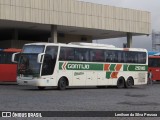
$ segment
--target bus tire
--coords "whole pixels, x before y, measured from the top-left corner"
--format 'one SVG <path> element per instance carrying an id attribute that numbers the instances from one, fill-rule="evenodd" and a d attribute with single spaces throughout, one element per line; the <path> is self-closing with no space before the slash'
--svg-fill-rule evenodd
<path id="1" fill-rule="evenodd" d="M 126 82 L 125 85 L 126 88 L 132 88 L 134 84 L 134 81 L 132 77 L 128 77 Z"/>
<path id="2" fill-rule="evenodd" d="M 117 88 L 124 88 L 125 86 L 125 79 L 122 77 L 120 77 L 117 81 Z"/>
<path id="3" fill-rule="evenodd" d="M 38 86 L 39 91 L 40 90 L 44 90 L 45 88 L 46 87 Z"/>
<path id="4" fill-rule="evenodd" d="M 61 90 L 65 90 L 67 85 L 67 80 L 66 79 L 62 77 L 62 78 L 59 79 L 58 85 L 58 89 Z"/>

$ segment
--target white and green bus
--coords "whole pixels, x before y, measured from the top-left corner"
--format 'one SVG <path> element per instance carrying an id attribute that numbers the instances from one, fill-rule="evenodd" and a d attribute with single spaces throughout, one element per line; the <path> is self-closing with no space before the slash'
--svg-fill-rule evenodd
<path id="1" fill-rule="evenodd" d="M 54 86 L 61 90 L 65 89 L 69 86 L 95 86 L 99 87 L 112 86 L 116 86 L 119 88 L 129 88 L 134 85 L 138 85 L 147 84 L 148 57 L 146 49 L 128 48 L 117 48 L 113 46 L 109 45 L 98 44 L 92 43 L 76 43 L 64 44 L 56 43 L 58 44 L 50 43 L 32 43 L 30 44 L 25 44 L 19 58 L 18 64 L 17 75 L 17 81 L 19 85 L 27 85 L 36 86 L 40 89 L 44 89 L 45 87 Z M 16 54 L 12 55 L 12 61 L 16 62 L 15 60 Z"/>

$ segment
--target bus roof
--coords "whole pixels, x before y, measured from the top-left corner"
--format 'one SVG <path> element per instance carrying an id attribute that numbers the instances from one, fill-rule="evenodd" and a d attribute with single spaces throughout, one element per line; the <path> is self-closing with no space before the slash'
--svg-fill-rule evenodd
<path id="1" fill-rule="evenodd" d="M 149 58 L 160 58 L 160 56 L 156 56 L 152 55 L 153 56 L 149 56 Z"/>
<path id="2" fill-rule="evenodd" d="M 9 49 L 5 49 L 2 51 L 7 52 L 21 52 L 21 49 L 11 48 L 7 48 Z"/>
<path id="3" fill-rule="evenodd" d="M 92 43 L 88 43 L 76 42 L 72 42 L 68 44 L 71 45 L 76 45 L 83 46 L 87 46 L 100 47 L 104 47 L 115 48 L 115 46 L 114 45 L 102 44 Z"/>
<path id="4" fill-rule="evenodd" d="M 79 41 L 76 45 L 75 43 L 76 42 L 67 44 L 63 43 L 48 43 L 42 42 L 40 43 L 29 43 L 24 45 L 55 45 L 67 47 L 76 47 L 87 48 L 91 48 L 106 49 L 120 50 L 129 51 L 136 51 L 143 52 L 147 52 L 147 50 L 142 48 L 118 48 L 112 45 L 98 44 L 96 46 L 96 43 L 79 43 Z"/>
<path id="5" fill-rule="evenodd" d="M 67 45 L 64 43 L 48 43 L 44 42 L 41 42 L 37 43 L 28 43 L 24 45 Z"/>

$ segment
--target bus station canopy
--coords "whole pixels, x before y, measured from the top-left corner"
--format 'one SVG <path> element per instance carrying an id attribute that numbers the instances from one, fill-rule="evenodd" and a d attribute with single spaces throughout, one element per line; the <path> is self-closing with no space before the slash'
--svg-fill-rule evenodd
<path id="1" fill-rule="evenodd" d="M 146 35 L 150 34 L 151 30 L 151 19 L 150 21 L 151 16 L 148 11 L 144 11 L 117 7 L 99 4 L 92 3 L 76 0 L 22 0 L 16 1 L 18 0 L 7 1 L 1 0 L 0 3 L 1 12 L 0 17 L 0 26 L 1 30 L 6 29 L 26 29 L 31 31 L 35 30 L 39 30 L 46 31 L 50 32 L 52 24 L 57 26 L 57 32 L 63 34 L 81 35 L 86 36 L 90 36 L 94 39 L 116 38 L 117 37 L 125 37 L 127 33 L 132 33 L 132 35 Z"/>

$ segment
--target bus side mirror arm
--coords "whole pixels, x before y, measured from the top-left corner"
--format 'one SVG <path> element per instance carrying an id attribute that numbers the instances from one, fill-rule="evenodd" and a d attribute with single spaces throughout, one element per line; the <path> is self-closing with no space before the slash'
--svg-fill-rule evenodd
<path id="1" fill-rule="evenodd" d="M 41 53 L 39 54 L 38 55 L 37 62 L 40 63 L 44 62 L 42 61 L 43 59 L 42 58 L 44 57 L 45 53 Z"/>
<path id="2" fill-rule="evenodd" d="M 21 53 L 19 52 L 15 53 L 13 53 L 12 56 L 12 61 L 13 63 L 17 63 L 19 62 L 15 60 L 16 56 L 17 55 Z"/>

